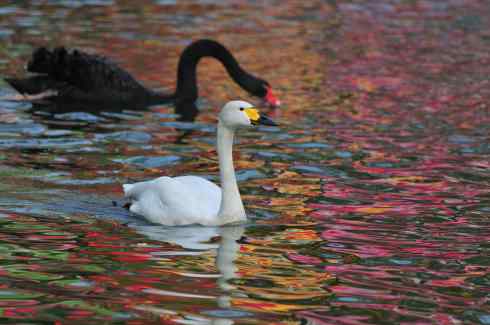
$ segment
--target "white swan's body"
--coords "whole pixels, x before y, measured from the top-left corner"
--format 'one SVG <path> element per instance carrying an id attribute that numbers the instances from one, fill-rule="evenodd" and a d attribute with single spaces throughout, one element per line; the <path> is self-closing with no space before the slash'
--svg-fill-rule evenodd
<path id="1" fill-rule="evenodd" d="M 151 222 L 172 226 L 193 224 L 210 225 L 219 225 L 236 222 L 242 222 L 246 220 L 246 215 L 237 184 L 232 159 L 232 148 L 235 130 L 239 128 L 258 124 L 275 125 L 272 121 L 260 115 L 249 103 L 242 101 L 231 101 L 224 106 L 219 116 L 217 131 L 217 148 L 219 159 L 220 173 L 222 189 L 215 184 L 203 178 L 195 176 L 162 177 L 149 181 L 123 185 L 125 196 L 131 200 L 130 211 L 144 217 Z"/>
<path id="2" fill-rule="evenodd" d="M 123 184 L 125 196 L 133 200 L 129 210 L 136 214 L 144 216 L 148 220 L 154 223 L 158 223 L 168 225 L 183 225 L 197 223 L 208 225 L 214 225 L 213 220 L 219 212 L 221 197 L 221 190 L 217 185 L 202 178 L 194 176 L 168 177 L 164 176 L 153 180 L 134 184 Z"/>

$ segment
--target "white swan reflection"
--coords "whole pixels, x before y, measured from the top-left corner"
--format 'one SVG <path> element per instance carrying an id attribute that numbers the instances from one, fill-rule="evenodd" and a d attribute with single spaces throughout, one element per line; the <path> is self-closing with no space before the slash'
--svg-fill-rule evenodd
<path id="1" fill-rule="evenodd" d="M 144 290 L 145 292 L 153 294 L 175 296 L 204 299 L 216 300 L 219 308 L 228 309 L 231 307 L 231 291 L 236 288 L 227 281 L 238 277 L 237 270 L 235 263 L 241 246 L 238 242 L 245 232 L 245 225 L 233 225 L 218 227 L 188 226 L 182 227 L 168 227 L 152 225 L 132 225 L 136 230 L 153 240 L 155 240 L 178 245 L 185 249 L 181 251 L 164 251 L 155 253 L 155 257 L 176 256 L 191 255 L 191 256 L 208 254 L 211 250 L 216 252 L 215 264 L 219 274 L 213 274 L 179 273 L 182 275 L 190 277 L 201 277 L 216 278 L 218 287 L 223 291 L 222 295 L 218 296 L 203 294 L 189 294 L 181 292 L 155 289 Z M 200 324 L 229 325 L 234 324 L 234 320 L 227 318 L 210 318 L 194 315 L 185 315 L 185 324 Z M 220 238 L 218 242 L 213 241 L 218 237 Z M 148 307 L 155 312 L 155 308 Z"/>

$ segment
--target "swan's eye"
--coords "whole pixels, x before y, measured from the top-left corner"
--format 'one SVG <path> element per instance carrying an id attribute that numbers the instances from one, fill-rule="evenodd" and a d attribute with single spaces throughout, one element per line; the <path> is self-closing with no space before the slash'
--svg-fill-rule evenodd
<path id="1" fill-rule="evenodd" d="M 238 108 L 241 110 L 239 111 L 244 111 L 244 108 L 242 107 Z"/>

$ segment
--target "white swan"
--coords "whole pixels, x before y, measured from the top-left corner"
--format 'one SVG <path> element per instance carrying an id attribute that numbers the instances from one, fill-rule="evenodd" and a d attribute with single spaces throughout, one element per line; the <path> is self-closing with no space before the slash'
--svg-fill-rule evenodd
<path id="1" fill-rule="evenodd" d="M 162 177 L 149 181 L 123 185 L 125 196 L 130 199 L 130 211 L 136 214 L 141 215 L 151 222 L 172 226 L 193 224 L 210 225 L 221 225 L 236 222 L 242 222 L 246 220 L 246 215 L 240 195 L 233 166 L 232 147 L 235 131 L 240 128 L 259 124 L 268 125 L 276 125 L 272 120 L 260 114 L 258 110 L 249 103 L 242 101 L 231 101 L 224 106 L 219 114 L 217 130 L 217 148 L 219 160 L 220 174 L 222 189 L 215 184 L 203 178 L 195 176 Z"/>

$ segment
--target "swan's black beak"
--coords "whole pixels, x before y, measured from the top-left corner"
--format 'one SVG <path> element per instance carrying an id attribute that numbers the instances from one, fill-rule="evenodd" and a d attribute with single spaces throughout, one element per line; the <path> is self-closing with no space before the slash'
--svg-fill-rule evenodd
<path id="1" fill-rule="evenodd" d="M 252 125 L 260 125 L 277 126 L 277 125 L 273 120 L 266 116 L 259 113 L 258 109 L 257 109 L 253 107 L 250 107 L 245 109 L 245 113 L 248 117 Z"/>
<path id="2" fill-rule="evenodd" d="M 273 121 L 273 120 L 268 117 L 264 115 L 260 115 L 260 118 L 257 120 L 255 125 L 261 125 L 274 126 L 278 126 L 278 124 Z M 252 124 L 254 124 L 254 121 L 252 121 Z"/>

